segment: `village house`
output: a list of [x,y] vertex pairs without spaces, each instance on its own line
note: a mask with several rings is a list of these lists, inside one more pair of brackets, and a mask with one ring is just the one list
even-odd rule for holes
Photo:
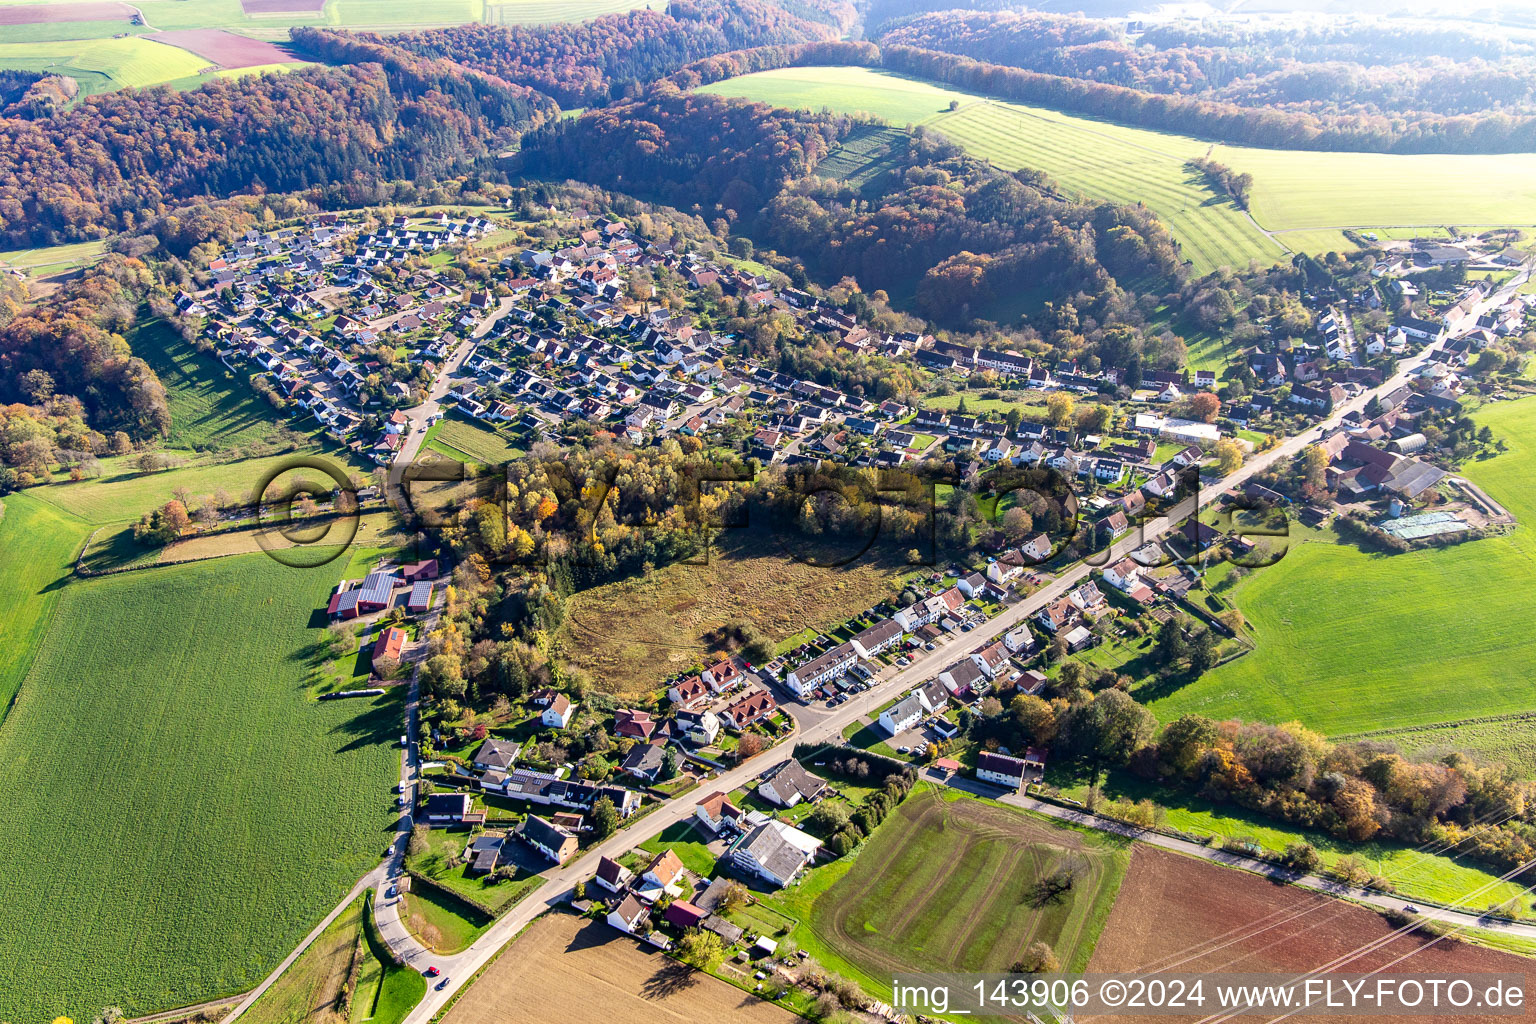
[[771,694],[764,690],[753,690],[726,707],[719,715],[721,722],[732,730],[740,732],[757,722],[773,715],[777,710],[777,703]]
[[705,797],[695,807],[695,818],[712,833],[717,835],[724,830],[736,828],[742,817],[742,811],[729,801],[727,794],[717,791]]
[[815,856],[821,845],[820,841],[781,821],[772,819],[745,833],[733,843],[728,852],[731,862],[739,869],[779,887],[787,885],[799,875]]
[[600,858],[594,880],[596,884],[610,892],[616,893],[622,891],[632,876],[632,872],[611,858],[604,856]]
[[558,865],[563,864],[574,855],[578,847],[578,841],[576,835],[567,829],[534,815],[528,815],[519,828],[519,835],[532,846]]
[[801,802],[818,798],[826,790],[826,783],[803,767],[797,760],[791,758],[771,768],[763,777],[757,789],[759,796],[777,806],[787,808],[793,807]]
[[556,694],[549,704],[542,713],[541,718],[542,724],[550,728],[563,729],[567,727],[574,713],[576,705],[564,694]]
[[976,775],[978,779],[1014,790],[1021,789],[1028,769],[1025,763],[1022,759],[989,751],[983,751],[978,755]]
[[911,693],[880,713],[878,720],[880,725],[889,735],[894,736],[913,728],[927,713],[918,694]]

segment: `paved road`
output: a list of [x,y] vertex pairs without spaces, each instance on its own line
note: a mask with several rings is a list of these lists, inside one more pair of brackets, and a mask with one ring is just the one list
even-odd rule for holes
[[515,299],[508,297],[501,298],[497,308],[476,326],[469,337],[456,346],[442,366],[423,404],[404,410],[411,422],[410,428],[390,467],[389,482],[391,488],[398,488],[404,470],[414,462],[423,444],[432,419],[442,412],[441,400],[451,388],[451,380],[479,341],[512,309]]
[[[1403,363],[1399,371],[1384,384],[1340,405],[1322,424],[1259,454],[1232,474],[1176,504],[1169,514],[1142,524],[1089,564],[1078,562],[974,632],[955,637],[833,710],[802,714],[797,736],[743,766],[722,773],[706,788],[730,791],[745,785],[772,766],[789,758],[796,743],[839,744],[843,729],[875,711],[883,702],[929,679],[953,662],[971,654],[1075,587],[1095,569],[1163,536],[1194,512],[1282,460],[1292,458],[1347,414],[1364,407],[1374,395],[1399,387],[1427,358],[1427,351]],[[353,891],[227,1020],[242,1013],[365,886],[380,888],[375,917],[382,936],[396,955],[418,972],[436,966],[442,975],[406,1020],[406,1024],[425,1024],[492,957],[549,906],[565,900],[574,883],[590,878],[599,856],[618,856],[691,815],[701,793],[689,793],[670,801],[563,866],[545,872],[542,889],[500,918],[468,949],[452,955],[433,954],[412,937],[399,917],[398,902],[386,899],[382,892],[400,873],[411,820],[405,816],[386,862],[360,880]],[[1263,873],[1271,873],[1274,867],[1257,861],[1245,866],[1238,857],[1015,795],[1013,800],[1052,816],[1123,834],[1133,831],[1135,839]],[[414,677],[406,715],[410,743],[402,757],[402,781],[413,787],[419,766],[415,764],[417,687]],[[447,390],[446,376],[466,358],[473,339],[454,352],[428,402],[409,412],[424,418]],[[1323,879],[1301,878],[1298,883],[1351,898],[1387,900],[1373,894],[1357,895]],[[394,465],[401,468],[419,449],[425,428],[414,428]],[[1425,915],[1460,924],[1480,923],[1474,915],[1431,909]],[[505,305],[478,328],[474,337],[481,337],[507,309]],[[1536,936],[1536,925],[1509,925],[1506,931]],[[1401,905],[1391,900],[1377,905]]]

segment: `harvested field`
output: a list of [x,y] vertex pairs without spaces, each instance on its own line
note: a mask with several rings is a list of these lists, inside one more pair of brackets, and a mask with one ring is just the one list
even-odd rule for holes
[[0,6],[0,25],[12,25],[96,21],[109,21],[128,20],[134,12],[127,4],[113,2],[87,2],[85,3],[9,5]]
[[810,923],[818,941],[853,966],[876,991],[884,990],[893,971],[979,972],[1007,970],[1034,941],[1051,945],[1065,970],[1079,970],[1089,957],[1115,894],[1128,856],[1124,841],[1061,827],[1013,808],[925,786],[915,792],[878,827],[849,870],[814,902]]
[[602,922],[590,922],[565,914],[554,914],[537,922],[469,988],[445,1016],[443,1024],[588,1024],[596,1020],[622,1021],[626,1024],[690,1024],[725,1021],[747,1024],[790,1024],[800,1019],[780,1007],[758,1000],[719,980],[696,972],[642,946]]
[[644,692],[718,648],[713,640],[718,630],[733,622],[756,622],[773,641],[811,627],[826,629],[892,595],[905,566],[893,558],[874,560],[872,552],[845,568],[822,568],[784,556],[765,530],[727,531],[719,540],[730,547],[712,552],[707,566],[675,563],[648,574],[581,591],[572,599],[566,627],[567,657],[591,674],[601,690],[626,695]]
[[270,42],[249,38],[219,29],[184,29],[160,32],[151,37],[156,41],[182,48],[224,68],[237,68],[298,61],[292,54]]
[[273,16],[288,14],[317,16],[323,12],[325,0],[240,0],[241,7],[245,14],[252,17]]
[[[1280,886],[1246,873],[1145,846],[1137,846],[1103,937],[1089,965],[1090,971],[1127,972],[1154,970],[1306,973],[1390,932],[1392,928],[1376,913],[1294,887]],[[1429,947],[1417,938],[1401,937],[1340,969],[1342,973],[1367,974],[1409,953],[1410,957],[1387,973],[1420,975],[1453,972],[1528,972],[1530,962],[1517,956],[1446,940]],[[1330,1021],[1420,1020],[1425,1018],[1370,1016],[1330,1017]],[[1437,1021],[1478,1021],[1477,1015],[1441,1015]],[[1132,1022],[1129,1016],[1096,1016],[1095,1022]]]

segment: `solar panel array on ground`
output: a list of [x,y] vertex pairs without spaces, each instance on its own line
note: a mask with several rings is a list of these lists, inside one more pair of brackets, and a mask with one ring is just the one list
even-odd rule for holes
[[1414,540],[1435,536],[1466,531],[1470,529],[1469,525],[1460,519],[1453,512],[1435,511],[1416,514],[1398,519],[1386,519],[1378,525],[1383,531],[1404,540]]

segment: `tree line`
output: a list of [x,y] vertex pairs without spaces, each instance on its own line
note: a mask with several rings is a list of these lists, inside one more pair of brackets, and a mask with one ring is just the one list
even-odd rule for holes
[[293,46],[303,57],[326,62],[356,62],[343,67],[312,67],[286,74],[214,80],[194,91],[130,90],[90,98],[74,107],[37,118],[0,117],[0,238],[14,246],[55,244],[131,228],[176,202],[203,196],[300,189],[331,182],[448,177],[481,166],[521,131],[555,114],[555,104],[545,96],[444,61],[421,58],[380,43],[321,29],[294,29]]
[[973,91],[1148,128],[1222,140],[1229,143],[1273,148],[1410,153],[1491,153],[1526,152],[1536,148],[1536,115],[1495,111],[1489,114],[1452,116],[1427,113],[1411,119],[1354,113],[1324,114],[1307,111],[1244,106],[1192,96],[1154,93],[1135,88],[993,64],[954,53],[890,43],[881,47],[884,67]]
[[641,9],[600,17],[587,22],[533,26],[499,26],[472,24],[406,33],[390,37],[390,43],[422,56],[455,61],[490,75],[538,89],[567,106],[591,106],[637,95],[643,86],[701,58],[725,52],[830,39],[836,32],[827,24],[796,16],[784,7],[758,0],[673,0],[664,12]]

